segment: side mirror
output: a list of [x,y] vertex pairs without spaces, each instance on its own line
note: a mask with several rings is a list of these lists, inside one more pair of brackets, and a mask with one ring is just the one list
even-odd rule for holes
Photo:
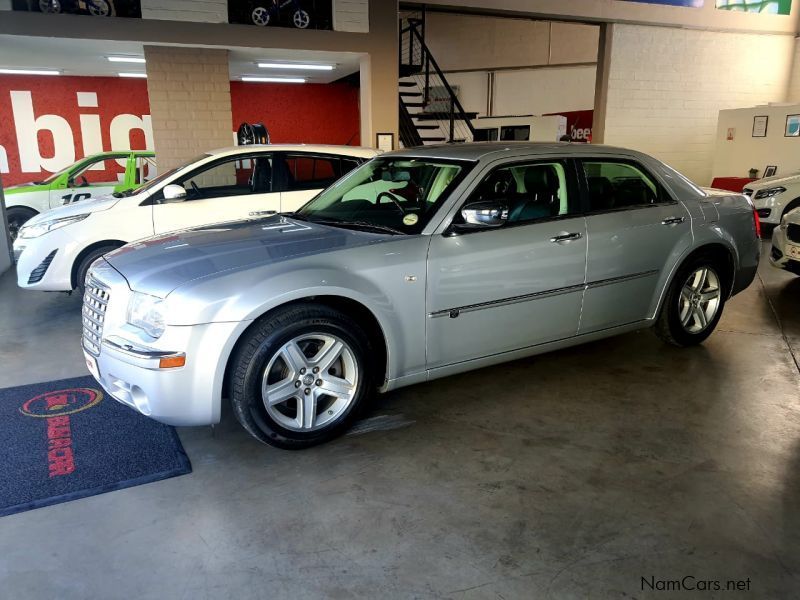
[[186,191],[181,185],[175,184],[169,184],[164,187],[163,190],[164,201],[168,203],[168,202],[172,202],[181,201],[185,199],[187,195]]
[[464,223],[460,228],[468,229],[495,228],[501,226],[507,222],[508,218],[508,209],[506,205],[496,201],[482,201],[466,205],[462,208],[461,213]]

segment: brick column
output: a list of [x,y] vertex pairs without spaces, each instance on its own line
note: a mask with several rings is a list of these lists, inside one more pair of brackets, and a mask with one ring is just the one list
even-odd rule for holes
[[229,71],[227,50],[197,48],[154,46],[144,46],[154,144],[160,173],[187,161],[208,150],[233,145]]

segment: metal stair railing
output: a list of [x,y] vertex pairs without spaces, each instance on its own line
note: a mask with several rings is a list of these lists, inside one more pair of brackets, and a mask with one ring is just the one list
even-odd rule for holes
[[[409,102],[404,99],[402,89],[400,99],[401,109],[406,111],[411,122],[420,124],[435,123],[444,140],[431,139],[430,141],[462,142],[474,140],[474,130],[469,115],[464,109],[426,44],[421,30],[424,26],[424,20],[413,18],[406,18],[407,25],[401,28],[400,35],[401,40],[400,67],[401,75],[413,80],[421,93],[421,102]],[[445,91],[441,97],[433,97],[432,90]],[[408,112],[408,107],[416,107],[422,110],[417,113]],[[431,105],[442,105],[441,110],[431,110]],[[402,140],[404,145],[411,145],[412,139]],[[417,137],[423,142],[427,139],[417,133]]]

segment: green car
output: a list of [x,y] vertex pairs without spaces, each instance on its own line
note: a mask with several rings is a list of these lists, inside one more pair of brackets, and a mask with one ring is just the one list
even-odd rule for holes
[[152,151],[119,151],[99,153],[82,159],[42,181],[14,186],[4,189],[8,224],[12,240],[16,238],[19,228],[29,219],[40,213],[59,206],[114,193],[121,193],[138,187],[157,175],[155,156]]

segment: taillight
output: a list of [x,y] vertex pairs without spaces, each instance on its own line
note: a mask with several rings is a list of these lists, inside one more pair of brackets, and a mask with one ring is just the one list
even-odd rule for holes
[[761,237],[761,230],[760,219],[758,215],[757,211],[754,207],[753,209],[753,213],[755,232],[757,238],[760,239]]

